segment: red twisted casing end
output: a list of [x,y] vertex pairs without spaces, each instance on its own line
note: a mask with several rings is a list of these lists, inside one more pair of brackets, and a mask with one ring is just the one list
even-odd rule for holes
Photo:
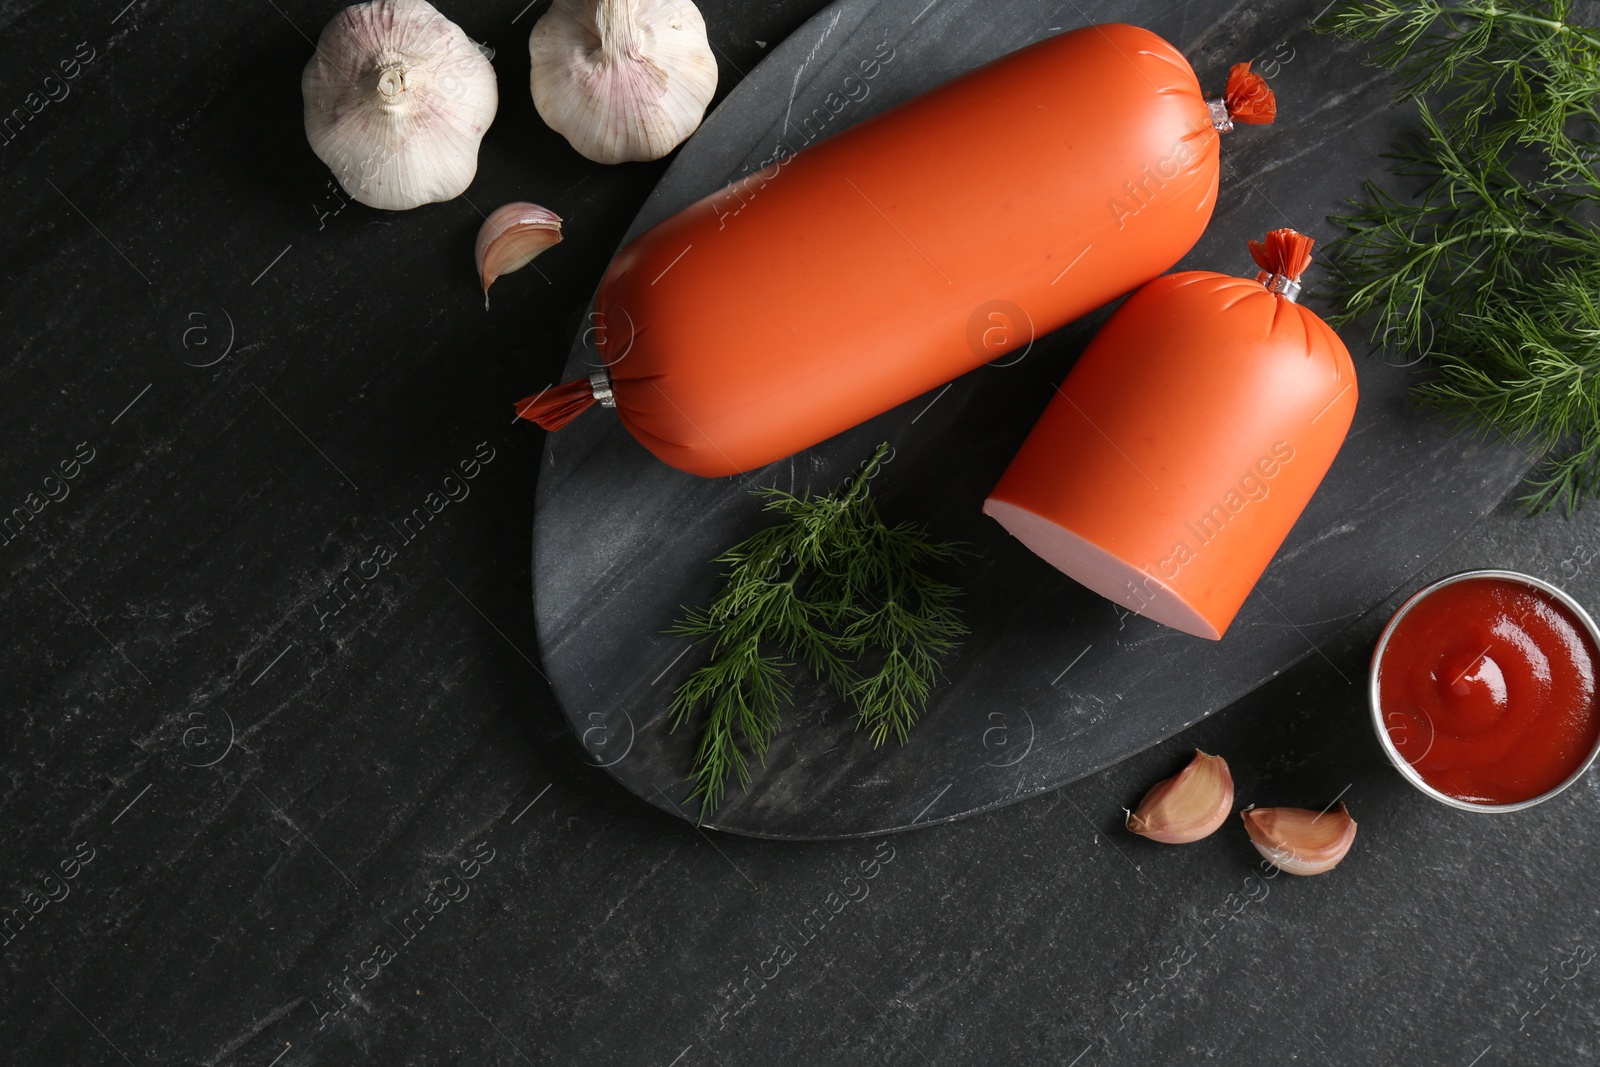
[[1258,265],[1265,273],[1283,276],[1298,282],[1301,275],[1310,264],[1314,238],[1300,233],[1290,228],[1281,228],[1268,232],[1265,242],[1249,241],[1250,253]]
[[1249,61],[1233,65],[1230,71],[1224,95],[1226,106],[1230,116],[1236,122],[1251,124],[1271,124],[1276,118],[1275,95],[1263,77],[1250,69],[1251,65]]
[[534,422],[548,431],[559,430],[592,405],[596,400],[590,378],[580,378],[542,391],[517,403],[516,412],[519,417]]

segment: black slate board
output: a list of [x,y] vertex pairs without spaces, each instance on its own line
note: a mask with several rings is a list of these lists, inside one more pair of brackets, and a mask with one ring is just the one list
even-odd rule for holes
[[[748,795],[734,791],[704,824],[735,833],[777,838],[847,838],[955,819],[1066,784],[1155,744],[1258,687],[1381,601],[1505,495],[1528,465],[1523,453],[1454,436],[1405,401],[1407,373],[1346,330],[1360,372],[1361,402],[1347,442],[1323,486],[1222,642],[1206,642],[1127,614],[1050,569],[978,512],[983,498],[1106,313],[1101,311],[1008,357],[804,453],[737,479],[702,480],[659,464],[605,411],[592,412],[547,442],[534,523],[534,598],[543,661],[569,723],[594,761],[651,804],[689,818],[700,814],[686,799],[693,731],[669,732],[666,710],[672,688],[702,659],[663,631],[686,604],[705,603],[718,584],[708,559],[763,523],[750,486],[830,487],[886,439],[895,457],[874,485],[888,517],[927,521],[937,535],[969,541],[979,555],[960,572],[971,635],[908,743],[875,749],[824,687],[804,683]],[[1095,22],[1128,21],[1152,28],[1185,51],[1208,93],[1221,85],[1230,63],[1252,57],[1278,93],[1280,121],[1273,128],[1242,128],[1225,138],[1220,206],[1206,236],[1179,267],[1250,273],[1245,241],[1285,224],[1331,239],[1327,216],[1381,169],[1380,154],[1408,124],[1408,111],[1387,109],[1388,80],[1359,62],[1358,48],[1311,35],[1307,25],[1323,3],[1176,5],[1162,0],[1072,4],[1050,26],[1006,15],[1016,5],[942,0],[840,0],[779,46],[713,113],[677,158],[629,231],[628,239],[768,158],[790,118],[810,114],[881,41],[894,50],[865,95],[830,121],[829,134],[1049,33]],[[597,364],[580,335],[566,371],[573,377]],[[1027,146],[973,146],[1003,157]]]

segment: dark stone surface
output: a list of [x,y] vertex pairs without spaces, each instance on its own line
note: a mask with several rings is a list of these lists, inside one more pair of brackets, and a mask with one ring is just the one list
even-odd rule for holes
[[[70,91],[1,149],[1,487],[9,511],[86,441],[95,456],[3,552],[0,741],[0,905],[40,909],[0,940],[0,1064],[65,1065],[635,1064],[642,1065],[1313,1063],[1555,1064],[1592,1061],[1600,1028],[1595,968],[1565,964],[1577,946],[1597,946],[1596,780],[1515,817],[1467,817],[1424,801],[1382,763],[1355,686],[1381,611],[1224,713],[1109,770],[1002,811],[885,840],[778,844],[700,831],[641,802],[589,765],[537,671],[527,552],[538,434],[509,426],[508,398],[556,372],[598,274],[663,167],[589,168],[539,128],[520,81],[521,1],[448,10],[498,49],[504,98],[471,199],[481,207],[526,196],[564,211],[570,241],[505,281],[485,315],[470,270],[475,214],[462,202],[391,217],[351,206],[317,230],[325,179],[298,130],[298,73],[332,5],[0,2],[0,107],[13,107],[81,41],[96,50]],[[1121,810],[1197,744],[1231,759],[1243,802],[1323,805],[1342,792],[1362,827],[1347,864],[1321,880],[1249,882],[1256,862],[1236,825],[1193,847],[1167,850],[1117,833]],[[1466,566],[1511,566],[1560,582],[1591,607],[1600,604],[1600,511],[1530,522],[1497,510],[1439,560],[1416,559],[1419,579]],[[497,451],[479,478],[324,628],[314,604],[482,440]],[[724,58],[746,70],[817,5],[709,0],[703,5]],[[396,956],[335,1016],[326,984],[360,968],[383,940]],[[729,985],[764,967],[781,936],[798,952],[739,1014]],[[469,888],[422,925],[407,920],[435,886]],[[230,318],[235,346],[216,359]]]
[[[708,603],[719,583],[713,557],[766,522],[750,486],[826,488],[839,482],[884,439],[897,451],[873,486],[888,516],[928,523],[936,536],[970,543],[977,557],[956,573],[971,634],[947,664],[947,675],[906,744],[875,748],[828,686],[796,670],[796,699],[748,794],[735,789],[705,824],[739,833],[787,839],[862,835],[962,817],[1060,786],[1149,747],[1249,692],[1363,614],[1495,503],[1527,465],[1518,450],[1455,437],[1405,401],[1408,371],[1374,356],[1357,331],[1345,331],[1360,372],[1360,404],[1347,441],[1325,482],[1222,641],[1209,643],[1129,614],[1050,568],[978,510],[1073,360],[1105,318],[1100,312],[802,454],[738,478],[706,480],[665,467],[633,440],[612,413],[596,409],[548,440],[535,526],[534,575],[541,651],[560,704],[592,758],[650,804],[697,817],[685,777],[698,739],[691,728],[670,732],[670,693],[705,657],[666,631],[690,604]],[[988,2],[860,1],[831,5],[770,55],[681,153],[629,232],[631,236],[771,158],[780,139],[801,148],[809,129],[786,116],[810,116],[881,41],[894,48],[864,96],[819,128],[830,133],[1057,29],[1118,18],[1154,28],[1188,55],[1207,91],[1219,91],[1231,63],[1254,56],[1279,96],[1279,122],[1226,135],[1219,208],[1203,240],[1179,266],[1254,274],[1246,243],[1283,224],[1330,238],[1326,217],[1356,192],[1407,115],[1383,108],[1388,82],[1354,61],[1355,49],[1314,38],[1304,26],[1327,0],[1275,5],[1271,19],[1241,7],[1219,23],[1211,7],[1158,0],[1077,6],[1049,21],[996,18]],[[599,361],[578,337],[566,377],[586,375]],[[997,167],[1027,146],[972,146],[996,154]],[[1063,190],[1063,196],[1103,196],[1104,190]]]

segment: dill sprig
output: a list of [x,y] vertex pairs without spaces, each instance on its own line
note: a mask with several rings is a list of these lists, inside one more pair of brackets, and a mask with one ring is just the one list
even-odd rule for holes
[[859,724],[879,746],[892,735],[904,742],[936,683],[941,662],[966,632],[955,603],[960,590],[931,576],[926,568],[961,555],[960,546],[931,540],[922,526],[906,523],[889,526],[881,519],[869,489],[891,447],[883,443],[853,477],[826,496],[795,495],[771,487],[753,490],[783,522],[763,529],[717,557],[727,583],[708,608],[690,610],[669,632],[708,645],[710,661],[692,672],[674,693],[671,709],[674,730],[703,710],[704,721],[690,774],[703,813],[720,805],[731,774],[745,790],[751,782],[750,759],[762,760],[779,725],[780,711],[793,694],[786,672],[797,659],[852,704]]
[[1571,21],[1572,0],[1457,0],[1453,2],[1342,2],[1321,17],[1319,30],[1373,43],[1371,60],[1395,73],[1397,100],[1413,102],[1421,124],[1417,134],[1387,157],[1403,194],[1369,181],[1348,214],[1333,219],[1350,230],[1330,247],[1331,284],[1342,309],[1332,320],[1339,326],[1370,315],[1373,339],[1412,361],[1428,360],[1415,394],[1423,404],[1443,411],[1463,429],[1512,440],[1540,455],[1520,503],[1533,513],[1560,504],[1570,513],[1600,491],[1600,332],[1591,291],[1600,277],[1600,181],[1594,165],[1600,154],[1600,34]]

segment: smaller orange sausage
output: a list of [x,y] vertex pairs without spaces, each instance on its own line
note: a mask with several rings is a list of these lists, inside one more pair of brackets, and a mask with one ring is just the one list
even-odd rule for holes
[[1250,248],[1262,270],[1256,280],[1198,271],[1164,276],[1142,287],[1119,309],[1080,358],[982,509],[1057,569],[1118,604],[1185,632],[1219,640],[1320,483],[1347,434],[1358,401],[1354,367],[1343,341],[1316,314],[1294,302],[1300,274],[1310,262],[1311,238],[1280,229]]

